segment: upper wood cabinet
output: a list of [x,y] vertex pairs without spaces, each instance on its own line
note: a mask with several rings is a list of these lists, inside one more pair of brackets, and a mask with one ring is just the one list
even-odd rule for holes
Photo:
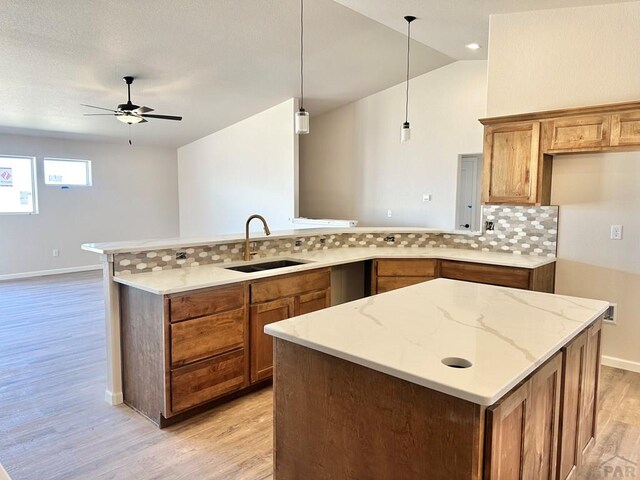
[[615,114],[611,116],[611,146],[640,146],[640,110]]
[[545,136],[548,136],[543,143],[545,147],[546,151],[556,153],[564,152],[565,153],[597,149],[609,146],[610,140],[610,115],[592,115],[590,116],[584,116],[561,118],[548,121],[545,125]]
[[550,205],[553,155],[559,154],[630,150],[640,150],[640,101],[619,104],[605,105],[521,114],[483,119],[479,121],[485,126],[484,155],[483,203],[503,204]]
[[540,150],[540,122],[530,122],[512,123],[492,125],[485,128],[484,147],[484,166],[483,199],[484,203],[523,203],[527,204],[536,203],[537,199],[538,173],[538,165]]

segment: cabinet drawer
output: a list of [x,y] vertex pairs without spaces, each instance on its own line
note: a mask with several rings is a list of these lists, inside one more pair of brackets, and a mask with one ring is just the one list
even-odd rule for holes
[[171,371],[171,391],[172,411],[175,413],[208,401],[243,387],[245,382],[245,367],[244,350],[238,350]]
[[595,115],[589,116],[573,117],[549,121],[548,127],[550,131],[551,139],[549,151],[569,151],[577,149],[609,147],[609,139],[610,115]]
[[376,293],[382,293],[394,290],[400,288],[412,285],[433,279],[435,277],[403,276],[399,276],[395,277],[377,277],[377,284]]
[[298,303],[297,314],[301,315],[330,307],[330,291],[328,288],[327,290],[317,291],[303,294],[299,296]]
[[442,260],[440,266],[440,276],[445,278],[469,281],[474,282],[525,289],[529,289],[529,281],[530,271],[527,269],[462,262]]
[[171,362],[174,367],[239,348],[243,347],[244,343],[245,319],[245,309],[238,309],[228,312],[207,316],[171,324]]
[[412,276],[421,277],[435,277],[437,260],[431,259],[382,259],[377,261],[377,276],[403,276],[408,277]]
[[251,284],[251,303],[259,303],[269,301],[280,298],[294,296],[306,292],[317,290],[324,290],[330,288],[330,269],[320,269],[302,273],[270,278],[258,281]]
[[211,315],[217,313],[244,307],[244,284],[228,287],[196,293],[171,297],[170,301],[171,317],[171,321],[173,322],[206,315]]

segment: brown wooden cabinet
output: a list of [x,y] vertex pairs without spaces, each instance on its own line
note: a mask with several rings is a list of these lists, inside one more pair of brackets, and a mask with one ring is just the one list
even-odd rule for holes
[[611,117],[611,146],[617,146],[621,147],[626,146],[640,146],[640,110],[635,110],[635,111],[613,114]]
[[617,104],[593,106],[513,115],[481,119],[481,123],[485,126],[483,192],[483,203],[506,203],[531,205],[549,205],[551,197],[551,175],[554,155],[585,152],[640,150],[640,101]]
[[558,479],[562,480],[571,478],[577,467],[581,465],[585,454],[595,437],[596,431],[597,397],[600,367],[600,352],[602,320],[600,319],[573,340],[570,344],[563,348],[565,358],[563,367],[562,410],[560,422],[561,435],[559,445]]
[[554,119],[546,122],[545,127],[546,144],[546,151],[553,153],[567,153],[585,151],[607,147],[610,145],[610,115],[587,115]]
[[562,373],[562,353],[558,353],[525,382],[513,390],[498,403],[487,410],[487,429],[485,439],[485,467],[484,478],[494,480],[514,479],[555,480],[560,396]]
[[521,122],[491,125],[485,128],[484,145],[484,162],[483,203],[523,203],[527,204],[536,203],[537,199],[538,177],[538,166],[540,151],[540,121]]
[[157,295],[124,285],[120,285],[124,401],[160,426],[173,416],[240,390],[248,385],[248,338],[247,283],[241,283],[228,286],[165,296]]
[[434,279],[438,276],[438,260],[434,259],[380,259],[374,260],[372,273],[371,292],[374,294],[382,293],[415,284]]
[[273,371],[273,341],[272,337],[264,333],[264,325],[328,307],[331,303],[330,296],[331,269],[325,268],[306,272],[264,279],[253,282],[250,287],[251,295],[250,318],[251,331],[250,346],[251,355],[250,378],[252,384],[271,378]]

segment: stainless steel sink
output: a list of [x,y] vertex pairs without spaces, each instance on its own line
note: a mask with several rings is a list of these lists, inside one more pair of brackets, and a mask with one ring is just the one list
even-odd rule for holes
[[276,261],[270,261],[259,263],[255,263],[247,265],[242,265],[227,267],[223,267],[226,269],[237,271],[245,273],[252,273],[275,269],[293,266],[300,265],[307,263],[307,262],[296,261],[290,260],[278,260]]

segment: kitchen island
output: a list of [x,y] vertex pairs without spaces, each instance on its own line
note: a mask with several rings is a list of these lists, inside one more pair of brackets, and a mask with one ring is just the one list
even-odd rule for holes
[[328,479],[450,479],[567,478],[593,443],[599,370],[601,317],[609,305],[605,302],[443,279],[438,279],[268,325],[264,332],[275,337],[275,456],[274,473],[277,480],[301,478]]

